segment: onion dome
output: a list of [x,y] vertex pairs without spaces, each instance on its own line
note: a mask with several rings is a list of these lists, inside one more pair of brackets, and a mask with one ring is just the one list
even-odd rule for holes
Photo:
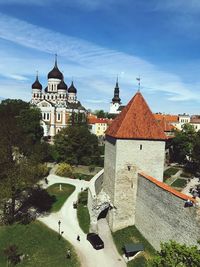
[[63,79],[62,79],[60,83],[58,84],[57,89],[60,90],[67,90],[68,88],[66,84]]
[[45,93],[49,92],[48,91],[48,87],[47,87],[44,89]]
[[32,89],[37,89],[42,90],[42,86],[40,82],[39,83],[38,75],[37,73],[36,78],[35,82],[32,84]]
[[63,79],[63,75],[61,71],[58,69],[57,62],[57,55],[56,55],[54,68],[48,73],[48,79],[54,78],[52,79],[58,79],[62,80]]
[[71,85],[68,90],[68,93],[75,93],[76,94],[77,93],[77,89],[74,87],[73,80],[71,84]]
[[117,79],[116,85],[114,91],[114,97],[112,98],[112,102],[115,103],[120,103],[121,101],[120,97],[119,96],[119,88],[118,81]]

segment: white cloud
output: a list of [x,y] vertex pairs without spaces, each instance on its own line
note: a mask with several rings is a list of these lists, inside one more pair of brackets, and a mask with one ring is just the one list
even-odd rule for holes
[[[59,4],[61,6],[67,6],[71,7],[82,8],[93,11],[94,10],[101,9],[105,9],[113,5],[114,3],[115,5],[117,4],[115,0],[63,0],[65,1],[61,0],[0,0],[0,4],[7,4],[7,5],[11,4],[26,5],[45,6],[51,5],[51,6]],[[120,2],[122,2],[122,0],[118,0],[118,4]]]
[[[36,52],[31,52],[30,58],[24,58],[20,59],[15,57],[1,57],[0,72],[2,75],[6,71],[6,75],[11,77],[14,74],[15,79],[26,78],[26,75],[33,75],[33,71],[37,70],[44,75],[48,74],[45,66],[50,65],[45,56],[43,60],[40,60],[41,52],[54,54],[55,52],[59,52],[59,60],[66,62],[61,66],[64,67],[64,73],[66,77],[70,77],[74,76],[81,88],[91,96],[96,94],[100,97],[100,93],[109,99],[112,94],[117,74],[120,74],[120,84],[123,89],[121,93],[126,102],[134,93],[137,88],[137,83],[135,79],[140,73],[142,80],[142,86],[146,92],[164,92],[167,99],[174,101],[199,100],[200,97],[192,90],[192,85],[189,86],[184,84],[179,76],[163,71],[153,64],[141,58],[118,51],[99,46],[81,39],[65,35],[42,28],[11,17],[0,14],[0,38],[4,39],[23,47],[31,48]],[[4,96],[1,92],[3,88],[1,84],[0,86],[0,96]],[[89,96],[80,91],[80,96]],[[37,51],[40,55],[37,59]],[[31,87],[29,83],[27,90]],[[0,48],[0,55],[3,53]]]
[[156,9],[159,10],[165,10],[180,13],[187,13],[191,12],[194,13],[198,13],[200,9],[200,1],[198,0],[188,0],[190,1],[184,0],[172,0],[164,1],[156,0],[155,5]]

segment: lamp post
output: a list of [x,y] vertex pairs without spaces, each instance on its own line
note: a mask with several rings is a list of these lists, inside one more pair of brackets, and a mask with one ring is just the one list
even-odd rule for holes
[[59,234],[59,239],[60,237],[60,229],[61,221],[59,219],[58,224],[59,230],[58,228]]

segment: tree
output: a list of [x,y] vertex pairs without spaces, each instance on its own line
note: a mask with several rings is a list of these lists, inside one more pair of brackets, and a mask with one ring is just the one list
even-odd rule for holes
[[193,164],[193,168],[195,171],[196,172],[200,172],[200,131],[198,131],[195,136],[194,140],[193,141],[193,148],[191,157],[192,159]]
[[60,176],[71,177],[72,177],[73,171],[72,166],[71,168],[70,164],[64,163],[60,163],[56,171],[56,174]]
[[103,111],[105,110],[97,110],[96,109],[95,114],[97,117],[98,118],[106,118],[107,117],[107,113],[105,112]]
[[43,132],[42,128],[40,125],[41,114],[39,110],[33,107],[28,103],[21,100],[12,100],[8,99],[3,101],[0,105],[0,151],[1,155],[0,160],[0,191],[1,189],[0,200],[5,203],[11,198],[11,203],[9,209],[9,222],[12,223],[14,219],[16,204],[16,199],[20,192],[27,186],[34,184],[38,179],[38,172],[36,164],[29,159],[35,145],[40,142]]
[[175,133],[175,137],[172,142],[173,146],[173,159],[176,161],[180,163],[184,163],[188,160],[191,160],[192,153],[194,145],[194,139],[196,134],[193,126],[189,124],[184,124],[182,131],[176,131]]
[[195,267],[199,266],[200,260],[200,250],[195,246],[187,246],[184,244],[182,245],[174,241],[170,241],[170,242],[162,244],[161,245],[161,251],[156,253],[156,256],[152,259],[148,261],[147,266],[150,267],[182,267],[180,266],[187,267]]
[[69,127],[62,129],[55,137],[55,152],[56,150],[58,156],[57,161],[64,161],[70,164],[78,164],[89,165],[93,163],[98,163],[100,156],[98,145],[98,140],[96,136],[90,133],[90,132],[86,126],[69,126]]

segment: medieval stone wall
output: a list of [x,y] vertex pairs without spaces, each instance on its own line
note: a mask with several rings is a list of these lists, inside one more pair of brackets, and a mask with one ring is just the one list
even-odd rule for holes
[[135,224],[138,229],[148,241],[152,244],[155,249],[160,249],[160,242],[165,242],[171,239],[176,241],[180,243],[185,243],[188,245],[192,245],[197,244],[197,240],[200,236],[200,209],[196,207],[190,207],[184,208],[185,201],[160,187],[155,184],[139,174],[138,177],[137,200],[136,203],[136,213]]
[[165,158],[165,141],[137,140],[123,140],[118,139],[117,142],[117,163],[116,161],[117,170],[119,170],[125,166],[130,165],[137,166],[137,168],[145,172],[149,175],[155,177],[159,181],[163,181],[164,158]]
[[106,141],[105,150],[104,178],[103,185],[103,190],[109,197],[114,208],[108,212],[108,221],[110,226],[113,231],[135,224],[135,212],[137,185],[137,174],[139,169],[146,170],[151,175],[152,175],[162,182],[163,177],[165,142],[161,141],[137,140],[127,140],[110,138],[110,139]]

